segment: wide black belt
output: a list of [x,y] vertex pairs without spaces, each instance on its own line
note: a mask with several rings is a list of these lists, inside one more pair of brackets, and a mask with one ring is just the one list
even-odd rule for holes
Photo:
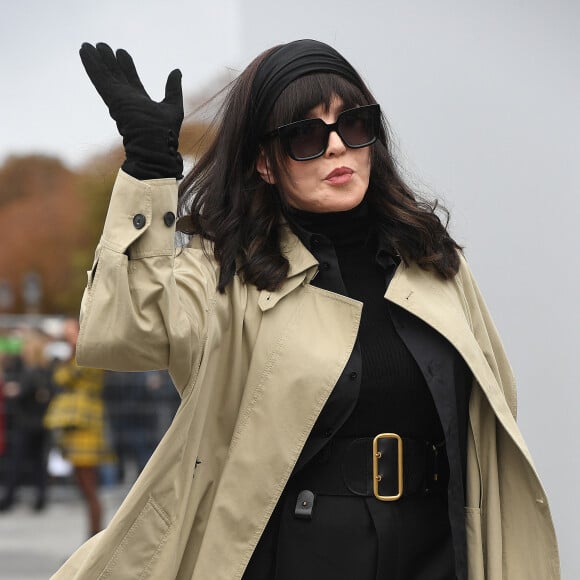
[[[431,442],[402,437],[393,433],[382,433],[374,437],[350,438],[335,438],[326,446],[324,450],[295,476],[293,483],[294,489],[308,491],[308,497],[318,495],[373,497],[381,501],[394,501],[417,494],[426,494],[446,491],[449,476],[448,464],[444,442]],[[300,492],[297,504],[297,511],[301,502]]]

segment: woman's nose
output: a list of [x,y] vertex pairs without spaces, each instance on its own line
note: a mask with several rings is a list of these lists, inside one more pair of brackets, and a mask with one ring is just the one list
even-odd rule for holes
[[336,131],[331,131],[328,136],[328,141],[327,148],[325,154],[326,156],[338,155],[342,153],[346,150],[346,146],[342,139]]

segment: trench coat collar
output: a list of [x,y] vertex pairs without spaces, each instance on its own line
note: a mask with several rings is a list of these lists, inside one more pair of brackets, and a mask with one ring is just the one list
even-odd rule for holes
[[281,243],[280,241],[282,253],[289,261],[289,267],[288,278],[305,273],[309,282],[315,273],[315,269],[318,265],[318,261],[314,256],[304,245],[290,227],[288,223],[284,222],[280,228]]
[[[302,284],[308,284],[316,274],[318,270],[318,261],[308,249],[302,244],[300,240],[292,231],[288,223],[282,218],[279,228],[281,253],[289,261],[289,269],[286,278],[277,290],[261,290],[258,303],[261,310],[265,312],[275,306],[282,298]],[[195,235],[189,242],[189,247],[198,248],[203,248],[203,241]],[[240,265],[238,261],[236,271],[240,272]],[[208,244],[212,251],[214,245]]]
[[[309,284],[318,271],[319,262],[308,247],[308,243],[303,240],[294,232],[285,218],[281,218],[280,231],[280,245],[282,254],[289,261],[289,270],[286,278],[281,287],[274,291],[263,290],[260,295],[259,306],[262,311],[267,311],[278,303],[280,299],[296,288],[301,284]],[[377,252],[376,261],[388,271],[393,266],[397,267],[401,260],[399,256],[393,252],[391,247],[386,245],[384,241],[380,241]],[[304,231],[305,239],[308,233]]]
[[282,255],[289,261],[289,268],[287,276],[281,286],[277,289],[272,291],[268,290],[261,290],[258,303],[261,310],[266,311],[275,306],[282,298],[302,284],[308,284],[316,274],[318,269],[318,261],[293,232],[288,224],[284,222],[280,227],[280,244]]

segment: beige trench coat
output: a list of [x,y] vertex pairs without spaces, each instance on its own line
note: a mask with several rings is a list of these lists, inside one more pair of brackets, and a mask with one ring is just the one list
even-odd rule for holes
[[[52,578],[74,580],[236,580],[240,579],[314,423],[348,359],[356,339],[361,312],[360,302],[309,285],[318,263],[290,231],[283,231],[283,249],[291,264],[287,279],[279,291],[260,291],[236,278],[225,294],[216,292],[217,265],[196,245],[174,252],[174,227],[165,225],[165,213],[175,211],[177,192],[175,179],[138,181],[120,171],[81,307],[81,327],[77,355],[80,364],[117,370],[169,369],[183,401],[171,427],[107,529],[82,545]],[[550,580],[560,578],[556,538],[545,494],[515,419],[516,393],[512,374],[497,332],[464,260],[456,278],[446,282],[414,265],[399,265],[385,297],[428,323],[453,344],[473,371],[474,383],[469,408],[466,523],[470,580]],[[145,217],[145,226],[133,217],[138,213]]]

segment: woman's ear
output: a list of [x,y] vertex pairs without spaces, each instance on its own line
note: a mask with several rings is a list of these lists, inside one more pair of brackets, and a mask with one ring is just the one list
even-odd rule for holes
[[271,185],[275,185],[276,181],[270,169],[270,164],[267,158],[263,149],[260,150],[256,163],[256,169],[259,174],[264,181]]

